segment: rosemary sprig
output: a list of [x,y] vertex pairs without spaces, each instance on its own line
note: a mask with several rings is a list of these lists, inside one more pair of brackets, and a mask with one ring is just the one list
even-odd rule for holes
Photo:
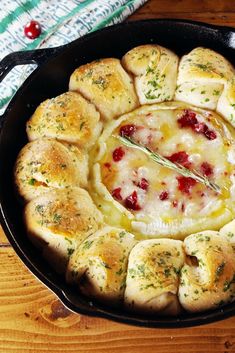
[[133,148],[138,149],[146,154],[150,159],[154,161],[160,165],[175,171],[182,175],[186,177],[190,177],[200,183],[204,185],[218,193],[221,193],[221,190],[219,186],[211,181],[205,176],[199,173],[195,170],[190,170],[177,163],[174,163],[162,156],[158,153],[151,150],[149,148],[142,145],[132,140],[130,137],[114,135],[112,136],[120,140],[125,146]]

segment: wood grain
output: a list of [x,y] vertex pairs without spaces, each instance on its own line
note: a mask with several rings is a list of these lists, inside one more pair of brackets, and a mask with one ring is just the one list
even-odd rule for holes
[[177,353],[188,352],[235,352],[235,319],[231,319],[201,327],[182,329],[173,329],[167,330],[139,328],[112,322],[102,319],[92,318],[75,314],[66,309],[52,293],[34,277],[30,273],[16,256],[11,248],[1,248],[0,267],[0,348],[1,353],[22,353],[31,352],[35,353],[54,352],[97,352],[123,353],[151,352],[173,352]]
[[132,15],[128,20],[139,20],[147,18],[163,18],[186,19],[205,22],[213,24],[228,26],[235,26],[235,2],[228,0],[180,0],[176,1],[172,0],[152,0],[154,1],[149,1],[141,8]]
[[[148,329],[125,325],[98,318],[93,318],[72,313],[62,305],[56,297],[28,271],[15,254],[4,234],[0,228],[0,353],[61,353],[74,352],[91,353],[151,353],[155,352],[162,353],[216,353],[228,353],[235,352],[235,317],[230,319],[204,326],[185,329]],[[151,18],[177,18],[190,19],[224,25],[235,26],[235,2],[222,0],[213,1],[207,0],[151,0],[129,18],[133,20]]]
[[0,227],[0,246],[9,246],[9,242],[5,235],[1,226]]

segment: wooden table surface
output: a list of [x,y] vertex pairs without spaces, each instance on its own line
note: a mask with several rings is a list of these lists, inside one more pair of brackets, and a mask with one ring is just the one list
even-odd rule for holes
[[[113,322],[107,320],[89,317],[72,313],[62,305],[56,297],[28,271],[15,254],[1,230],[0,231],[0,353],[23,353],[66,352],[123,353],[151,352],[197,353],[202,352],[207,353],[221,352],[226,353],[235,352],[235,317],[216,323],[198,327],[185,329],[153,329],[139,328]],[[172,18],[191,19],[216,24],[235,26],[235,0],[150,0],[129,19],[134,20],[152,18]]]

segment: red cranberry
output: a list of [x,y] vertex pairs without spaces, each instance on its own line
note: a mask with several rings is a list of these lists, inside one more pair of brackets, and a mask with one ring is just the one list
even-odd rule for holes
[[175,199],[172,203],[172,204],[175,209],[178,205],[178,201],[176,200]]
[[111,164],[109,162],[105,162],[107,163],[104,163],[104,166],[108,169],[110,170],[111,168]]
[[196,131],[198,133],[202,133],[204,134],[208,129],[208,127],[203,123],[198,123],[194,125],[194,131]]
[[24,33],[26,37],[30,39],[34,39],[38,37],[41,33],[41,26],[38,21],[31,20],[29,23],[28,22],[24,28]]
[[176,153],[175,153],[168,157],[165,157],[171,161],[171,162],[180,164],[185,167],[189,168],[191,164],[192,163],[188,160],[189,156],[185,151],[180,151]]
[[207,138],[207,139],[212,140],[216,139],[217,136],[215,132],[211,130],[208,130],[204,133]]
[[131,137],[134,133],[136,130],[136,126],[132,124],[128,124],[123,126],[120,128],[120,135],[122,136],[126,136]]
[[117,200],[121,200],[120,201],[122,200],[121,191],[121,187],[117,187],[119,188],[115,188],[112,192],[112,196]]
[[194,180],[194,179],[190,177],[186,177],[182,176],[177,178],[178,182],[178,188],[182,193],[186,193],[189,194],[191,190],[191,188],[196,184],[196,180]]
[[138,198],[137,193],[136,191],[132,191],[134,192],[126,198],[125,201],[125,206],[130,209],[136,211],[141,209],[141,208],[138,204]]
[[149,186],[149,182],[144,178],[140,179],[142,180],[137,184],[138,187],[144,190],[147,190]]
[[196,114],[193,112],[191,112],[187,110],[185,110],[184,113],[177,121],[181,128],[188,127],[189,127],[194,131],[201,134],[204,134],[205,137],[210,140],[214,140],[217,136],[215,132],[211,130],[210,131],[208,127],[205,123],[201,122],[201,123],[197,121]]
[[125,152],[123,148],[121,147],[116,148],[113,152],[113,160],[116,162],[121,161],[123,157],[125,154]]
[[203,175],[207,176],[211,176],[213,173],[213,167],[207,162],[203,162],[201,165],[201,170]]
[[159,199],[162,201],[167,200],[169,197],[169,193],[167,191],[163,191],[159,196]]
[[198,122],[196,117],[196,113],[193,112],[188,110],[185,110],[183,115],[177,120],[181,128],[182,127],[190,127],[194,125]]

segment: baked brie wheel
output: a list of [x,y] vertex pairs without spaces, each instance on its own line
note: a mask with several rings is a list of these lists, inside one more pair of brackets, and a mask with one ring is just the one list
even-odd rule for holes
[[235,69],[222,55],[206,48],[196,48],[180,58],[169,49],[155,44],[147,44],[132,49],[124,55],[122,59],[110,58],[99,59],[76,68],[68,80],[69,91],[48,99],[41,103],[26,124],[26,130],[29,142],[20,151],[15,164],[14,177],[17,192],[24,204],[24,219],[28,237],[56,271],[65,275],[66,281],[87,297],[110,305],[121,306],[126,310],[153,315],[179,315],[182,311],[197,312],[209,310],[233,301],[235,297],[235,81]]
[[[107,220],[116,226],[120,221],[123,226],[128,225],[130,231],[134,232],[137,236],[158,237],[169,237],[182,240],[187,234],[207,229],[218,229],[234,217],[234,178],[233,174],[235,150],[232,134],[216,113],[176,102],[145,106],[123,116],[107,126],[99,140],[99,151],[93,167],[94,191],[94,199],[104,199],[103,212]],[[124,146],[117,137],[125,136],[176,163],[182,165],[190,170],[195,170],[208,177],[221,187],[222,192],[218,193],[189,177],[182,176],[176,171],[159,165],[140,150]]]

